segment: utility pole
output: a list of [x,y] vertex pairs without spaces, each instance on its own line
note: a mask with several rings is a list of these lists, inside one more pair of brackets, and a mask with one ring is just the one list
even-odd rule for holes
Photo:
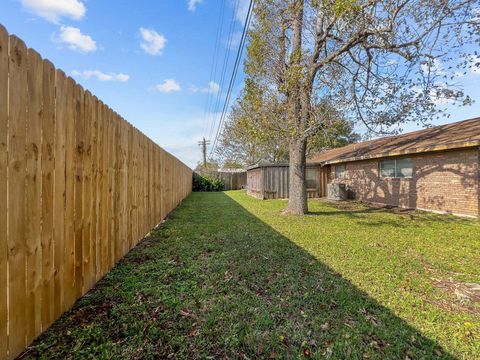
[[210,143],[210,141],[207,141],[204,137],[203,140],[197,143],[202,147],[203,163],[204,168],[206,168],[207,164],[206,155],[207,149],[207,145],[211,144]]

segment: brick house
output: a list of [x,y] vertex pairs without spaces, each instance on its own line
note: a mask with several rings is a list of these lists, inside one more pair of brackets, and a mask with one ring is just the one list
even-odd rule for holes
[[307,163],[321,165],[320,176],[330,182],[345,183],[352,198],[362,201],[381,204],[475,217],[479,217],[480,195],[480,118],[467,120],[395,136],[358,143],[320,153],[310,158]]

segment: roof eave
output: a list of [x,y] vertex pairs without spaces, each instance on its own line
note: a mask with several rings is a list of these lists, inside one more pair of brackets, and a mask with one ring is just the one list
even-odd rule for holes
[[480,140],[473,141],[468,141],[460,143],[454,143],[442,145],[434,146],[423,147],[412,149],[405,151],[396,151],[355,157],[336,159],[324,161],[315,162],[322,165],[336,164],[341,163],[351,162],[374,159],[397,156],[408,155],[423,153],[442,151],[453,150],[458,149],[469,148],[473,147],[480,146]]

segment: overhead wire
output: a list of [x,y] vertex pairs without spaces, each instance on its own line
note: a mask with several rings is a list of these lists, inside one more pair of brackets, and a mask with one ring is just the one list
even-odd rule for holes
[[[226,1],[223,1],[220,8],[219,17],[216,33],[214,46],[213,51],[213,55],[208,86],[210,86],[211,82],[216,80],[214,79],[216,74],[220,47],[219,44],[223,30],[223,27]],[[209,108],[210,110],[213,95],[208,91],[205,105],[202,125],[203,133],[203,137],[205,137],[207,132],[208,124],[207,118]]]
[[250,2],[244,26],[240,43],[237,52],[237,54],[228,89],[219,123],[217,129],[215,137],[210,153],[210,158],[215,150],[217,142],[223,126],[230,101],[231,94],[238,70],[240,62],[246,42],[246,38],[250,24],[254,6],[254,0],[250,0]]
[[222,92],[224,88],[226,79],[226,75],[228,67],[233,39],[233,35],[234,27],[240,0],[236,0],[230,21],[230,26],[228,35],[227,46],[225,50],[225,54],[222,67],[220,74],[219,89],[216,100],[214,104],[213,108],[210,109],[209,113],[211,121],[210,127],[209,138],[210,140],[212,138],[217,121],[218,116],[217,115],[220,105],[222,96]]

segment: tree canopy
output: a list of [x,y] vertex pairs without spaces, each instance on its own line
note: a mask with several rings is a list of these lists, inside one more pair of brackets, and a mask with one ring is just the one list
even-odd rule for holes
[[378,133],[399,130],[403,123],[411,121],[426,124],[442,113],[441,105],[446,103],[464,105],[471,104],[471,99],[457,84],[456,75],[479,63],[478,53],[480,20],[478,0],[256,0],[255,5],[255,18],[250,32],[245,65],[246,78],[244,91],[252,117],[253,131],[260,138],[277,134],[288,147],[290,167],[289,180],[289,201],[287,212],[301,214],[307,211],[305,180],[305,161],[309,139],[320,132],[329,132],[339,114],[344,119],[363,124],[370,131]]

